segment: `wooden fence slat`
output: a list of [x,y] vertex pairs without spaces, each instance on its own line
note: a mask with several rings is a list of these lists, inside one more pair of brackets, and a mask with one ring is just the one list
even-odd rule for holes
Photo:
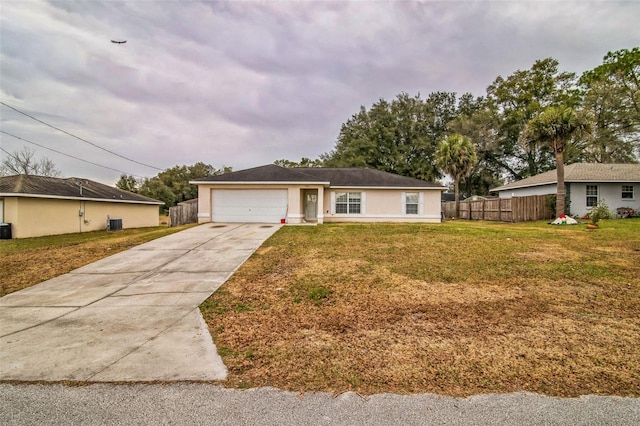
[[[507,199],[494,199],[470,201],[461,201],[459,219],[499,221],[512,222],[520,222],[552,219],[552,213],[548,205],[548,199],[549,195],[533,195],[535,196],[514,197]],[[455,218],[455,202],[448,202],[442,203],[442,209],[445,218]]]
[[186,204],[170,207],[169,212],[170,226],[172,227],[184,225],[184,224],[197,223],[197,216],[198,208],[197,203],[189,203],[191,204]]

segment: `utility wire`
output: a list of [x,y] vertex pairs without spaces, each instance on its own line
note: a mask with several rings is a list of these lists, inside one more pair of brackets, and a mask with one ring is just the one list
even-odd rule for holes
[[57,130],[68,135],[91,145],[97,148],[119,157],[124,159],[138,164],[147,167],[158,170],[163,170],[163,169],[150,165],[137,161],[114,152],[100,146],[96,144],[66,131],[57,127],[47,123],[31,115],[20,110],[5,103],[0,101],[0,105],[1,104],[11,109],[36,121],[47,126]]
[[[32,144],[37,146],[57,153],[77,160],[107,169],[121,173],[126,175],[130,175],[141,178],[146,178],[146,177],[133,174],[96,163],[53,149],[29,140],[20,137],[12,134],[0,129],[0,133],[2,133],[15,138]],[[9,155],[13,157],[13,155],[4,149],[0,147],[0,149]]]
[[17,157],[13,154],[9,152],[0,146],[0,151],[3,151],[4,152],[12,158],[17,159]]

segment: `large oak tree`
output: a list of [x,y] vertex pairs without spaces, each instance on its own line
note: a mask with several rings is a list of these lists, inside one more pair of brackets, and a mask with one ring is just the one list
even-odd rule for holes
[[455,93],[438,92],[430,94],[424,101],[419,95],[412,97],[405,93],[401,93],[391,102],[381,99],[368,110],[363,107],[346,122],[342,126],[335,146],[332,151],[321,156],[324,165],[332,167],[369,167],[397,174],[431,181],[439,178],[441,174],[435,165],[435,154],[438,142],[447,131],[449,122],[456,116],[456,97]]
[[218,170],[208,164],[199,162],[190,166],[185,165],[172,167],[161,172],[157,175],[151,178],[145,179],[137,179],[133,176],[129,175],[121,175],[116,185],[118,188],[138,193],[145,196],[159,200],[164,202],[166,209],[180,202],[196,198],[198,194],[197,186],[189,183],[191,181],[231,171],[231,168],[227,167]]
[[530,69],[516,71],[506,78],[498,77],[487,89],[487,108],[493,109],[499,118],[495,134],[495,157],[504,169],[509,179],[522,179],[554,168],[554,156],[546,145],[523,146],[518,140],[527,122],[539,114],[547,107],[560,104],[576,107],[580,101],[580,93],[577,89],[575,73],[559,71],[559,62],[552,58],[535,61]]
[[612,162],[624,163],[637,161],[640,157],[640,48],[636,47],[632,49],[624,49],[608,53],[603,60],[603,64],[583,74],[580,80],[581,86],[585,92],[584,101],[584,108],[590,111],[593,118],[594,136],[586,142],[584,157],[586,161],[607,163]]

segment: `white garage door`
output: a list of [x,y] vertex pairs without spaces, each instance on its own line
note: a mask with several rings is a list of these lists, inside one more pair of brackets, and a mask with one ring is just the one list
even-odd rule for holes
[[264,190],[212,190],[212,210],[214,222],[253,222],[278,223],[286,217],[287,209],[287,189],[266,189]]

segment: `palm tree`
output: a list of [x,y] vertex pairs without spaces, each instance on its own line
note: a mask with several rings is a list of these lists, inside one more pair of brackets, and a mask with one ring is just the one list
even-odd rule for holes
[[527,123],[520,137],[522,143],[527,147],[539,144],[547,144],[555,154],[557,175],[556,210],[556,215],[561,216],[565,214],[565,193],[564,170],[564,150],[575,136],[590,132],[591,128],[591,121],[585,111],[578,111],[566,106],[550,106]]
[[469,173],[477,162],[477,157],[474,145],[468,137],[458,134],[453,134],[448,136],[439,143],[436,155],[436,165],[443,171],[454,179],[455,207],[455,211],[456,217],[459,217],[459,184],[461,179]]

